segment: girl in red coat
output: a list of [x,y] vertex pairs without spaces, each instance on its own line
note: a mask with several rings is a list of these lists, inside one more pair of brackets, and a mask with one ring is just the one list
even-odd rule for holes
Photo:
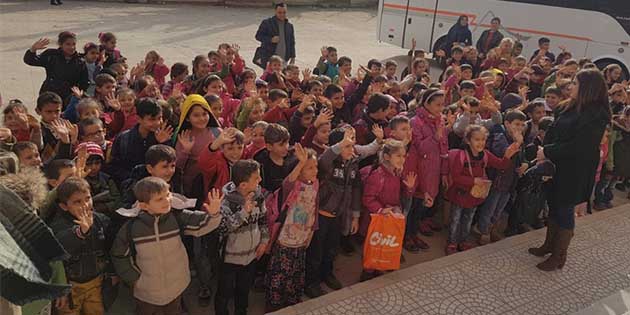
[[[387,140],[383,146],[379,155],[380,164],[377,166],[367,166],[361,169],[361,177],[364,178],[364,190],[362,200],[364,208],[364,212],[361,217],[360,224],[360,231],[361,235],[366,236],[370,220],[370,214],[394,215],[395,214],[402,215],[402,203],[403,191],[405,198],[410,198],[414,192],[416,179],[416,173],[412,172],[408,173],[403,180],[401,175],[404,166],[407,153],[405,143],[395,140]],[[379,274],[372,270],[364,270],[361,276],[361,281],[368,280]]]
[[515,143],[509,146],[501,159],[485,149],[488,132],[485,127],[478,125],[469,125],[465,133],[466,149],[454,149],[449,152],[449,166],[451,181],[446,195],[452,204],[450,215],[450,222],[447,247],[445,251],[447,255],[472,248],[471,243],[467,242],[473,218],[477,208],[487,197],[491,184],[486,175],[486,168],[505,169],[511,165],[510,158],[520,150],[520,144]]

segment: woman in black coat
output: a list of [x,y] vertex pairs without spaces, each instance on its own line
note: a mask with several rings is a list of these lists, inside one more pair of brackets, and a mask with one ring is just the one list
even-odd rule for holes
[[556,172],[547,189],[547,200],[549,207],[549,218],[547,234],[544,244],[540,247],[528,249],[531,254],[541,257],[549,253],[553,254],[547,260],[537,265],[540,270],[550,271],[562,268],[566,262],[567,252],[573,233],[575,222],[574,209],[576,205],[590,200],[594,185],[595,176],[600,157],[600,145],[606,126],[610,123],[611,115],[608,99],[606,83],[601,72],[596,69],[581,70],[574,78],[571,99],[561,107],[545,137],[544,146],[538,150],[538,162],[548,159],[556,165]]
[[43,38],[34,43],[30,49],[25,52],[24,61],[27,65],[44,67],[46,71],[46,77],[40,89],[40,94],[47,91],[55,92],[64,100],[64,104],[67,104],[71,95],[71,88],[76,86],[85,91],[89,87],[88,71],[85,63],[76,50],[76,34],[67,31],[63,31],[58,36],[58,42],[59,48],[49,48],[37,56],[37,50],[44,49],[50,43],[49,39]]
[[458,18],[457,23],[451,27],[447,35],[445,50],[448,56],[450,57],[453,44],[458,43],[463,47],[470,46],[472,45],[472,34],[468,26],[468,16],[463,15]]

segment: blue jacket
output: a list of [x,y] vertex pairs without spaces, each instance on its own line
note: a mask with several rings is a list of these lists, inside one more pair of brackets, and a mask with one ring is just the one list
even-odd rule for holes
[[[516,184],[518,180],[518,175],[516,170],[520,165],[523,160],[522,153],[518,153],[510,160],[512,161],[511,166],[503,170],[489,169],[488,172],[489,178],[493,180],[493,186],[492,188],[502,192],[512,192],[516,188]],[[488,150],[495,155],[500,158],[504,156],[506,150],[514,141],[508,133],[503,124],[498,124],[491,129],[487,144]]]

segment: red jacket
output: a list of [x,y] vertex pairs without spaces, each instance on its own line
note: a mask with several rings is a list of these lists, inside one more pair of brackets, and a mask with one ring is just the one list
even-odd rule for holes
[[[470,192],[474,184],[474,178],[481,178],[488,179],[486,173],[486,168],[490,167],[501,170],[506,169],[511,166],[511,160],[508,158],[498,158],[489,151],[485,150],[477,157],[473,157],[469,150],[454,149],[449,152],[450,183],[446,195],[449,201],[456,205],[466,208],[472,208],[481,204],[486,199],[481,199],[473,197]],[[468,158],[465,156],[468,152]]]
[[204,190],[206,192],[210,191],[210,188],[216,188],[220,190],[230,181],[230,167],[227,160],[221,151],[212,151],[208,150],[203,150],[198,158],[197,165],[203,176]]
[[226,128],[235,126],[236,116],[237,111],[241,104],[241,100],[233,98],[231,94],[225,92],[220,95],[222,102],[223,109],[222,110],[221,117],[223,120],[222,126]]
[[[428,193],[431,197],[435,199],[439,191],[441,175],[447,175],[449,170],[448,163],[448,142],[447,131],[441,116],[432,116],[424,107],[420,107],[417,111],[416,116],[412,118],[411,122],[412,130],[412,145],[417,155],[417,160],[415,172],[418,176],[418,186],[416,190],[415,197],[420,198],[424,198],[424,194]],[[444,127],[444,133],[441,139],[437,140],[436,133],[439,126]]]
[[282,108],[277,106],[272,109],[266,112],[263,117],[263,120],[269,123],[278,123],[288,129],[290,119],[294,113],[299,107],[295,106],[290,108]]
[[361,235],[366,235],[369,225],[371,219],[370,214],[375,213],[380,213],[382,209],[390,207],[398,208],[398,212],[402,212],[401,200],[403,189],[406,196],[411,196],[413,191],[408,189],[402,182],[401,176],[394,173],[382,165],[372,171],[372,166],[367,166],[361,169],[362,177],[367,176],[364,182],[364,188],[362,200],[364,208],[360,218],[360,230]]

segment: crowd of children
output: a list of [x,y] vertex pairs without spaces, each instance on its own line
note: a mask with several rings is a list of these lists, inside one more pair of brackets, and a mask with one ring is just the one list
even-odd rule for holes
[[[99,43],[85,43],[82,52],[76,51],[77,35],[62,31],[58,39],[59,48],[45,49],[50,40],[38,40],[23,56],[27,65],[45,67],[48,75],[32,112],[17,98],[4,105],[0,135],[1,149],[15,153],[21,173],[40,168],[48,186],[47,200],[38,205],[37,213],[51,228],[70,256],[64,263],[66,281],[73,286],[68,298],[54,303],[58,314],[102,314],[111,302],[101,296],[106,284],[131,286],[138,314],[180,314],[182,294],[194,275],[201,280],[200,303],[214,297],[215,314],[227,314],[233,300],[235,314],[247,314],[249,290],[254,286],[265,287],[267,312],[301,302],[303,294],[313,298],[324,294],[321,283],[336,291],[342,287],[333,268],[338,248],[350,253],[364,241],[371,214],[404,214],[406,221],[403,247],[409,254],[430,248],[421,236],[430,237],[448,221],[447,255],[545,225],[544,182],[553,176],[553,167],[539,167],[535,161],[537,148],[545,143],[545,134],[570,94],[572,79],[579,70],[596,67],[589,59],[572,60],[570,52],[562,51],[563,62],[555,62],[547,38],[540,39],[540,49],[531,59],[514,52],[523,46],[509,38],[497,40],[480,55],[469,39],[454,41],[439,82],[432,81],[424,51],[410,50],[408,66],[372,59],[364,67],[330,46],[323,47],[313,74],[274,55],[262,73],[257,73],[240,57],[238,44],[219,44],[217,49],[195,57],[191,66],[177,61],[168,68],[166,58],[152,49],[141,63],[132,66],[121,54],[114,33],[99,34]],[[630,85],[621,79],[623,69],[613,64],[602,71],[608,84],[613,119],[601,143],[601,159],[592,209],[600,210],[612,207],[612,190],[630,190]],[[378,270],[364,270],[361,281],[380,275]],[[507,213],[509,223],[506,231],[498,229]]]

